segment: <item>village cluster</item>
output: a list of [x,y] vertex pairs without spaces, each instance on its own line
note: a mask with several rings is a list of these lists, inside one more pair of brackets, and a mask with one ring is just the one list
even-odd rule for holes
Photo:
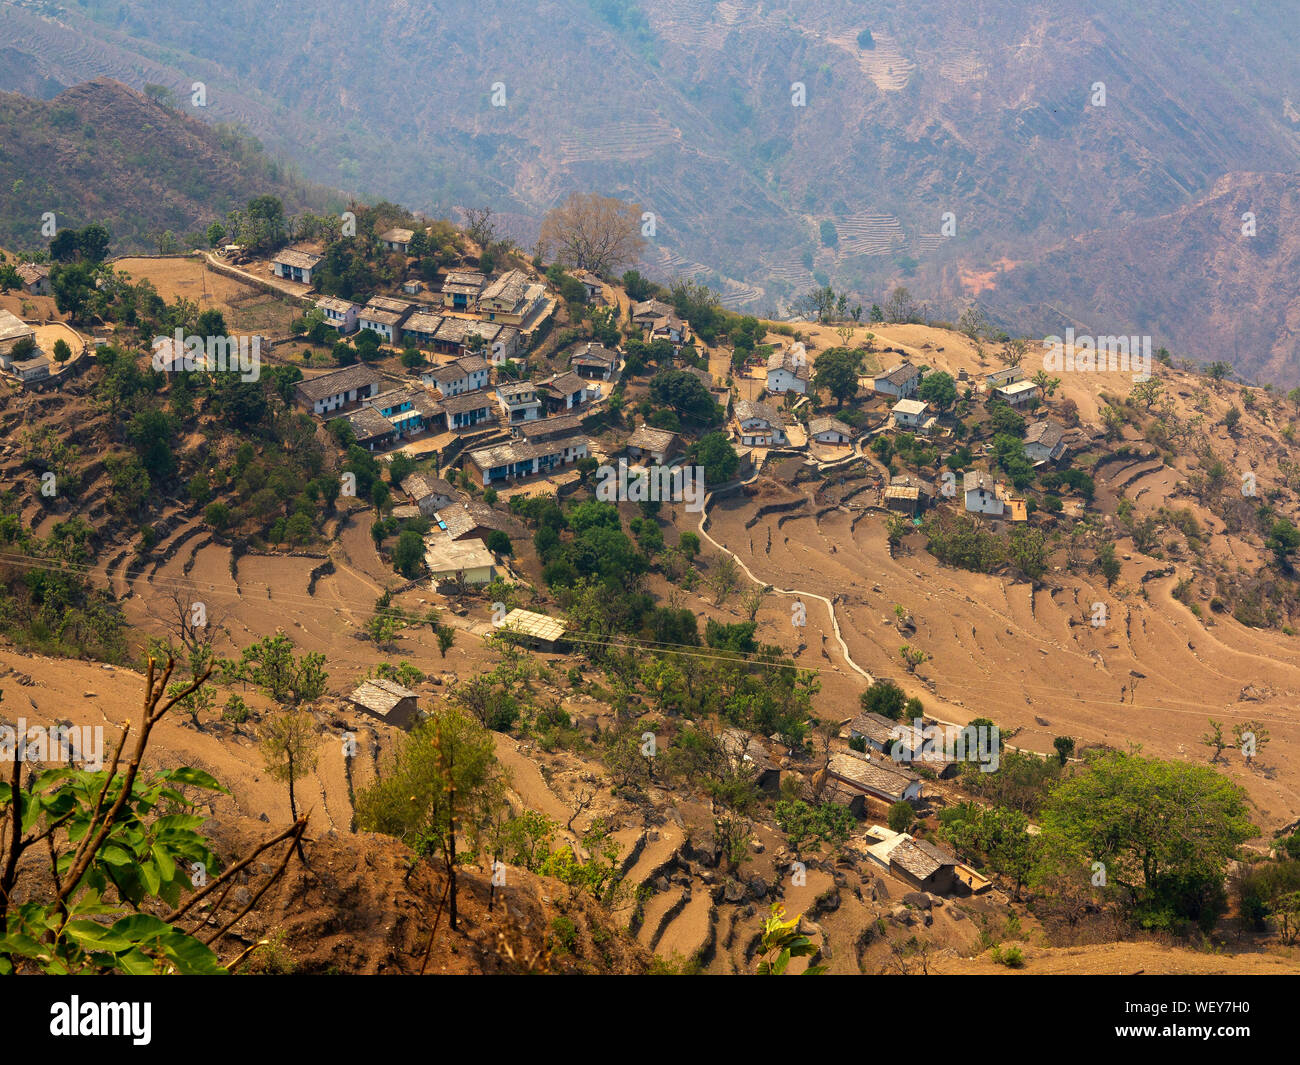
[[[493,278],[478,269],[448,268],[438,292],[417,279],[402,283],[402,296],[376,295],[364,303],[326,295],[314,300],[322,320],[345,338],[369,330],[390,348],[417,348],[427,361],[416,380],[395,377],[362,362],[310,377],[297,384],[296,397],[304,408],[326,421],[344,420],[357,444],[380,454],[400,449],[415,457],[435,457],[440,472],[458,468],[477,489],[509,491],[532,480],[571,481],[575,464],[589,456],[607,464],[615,459],[583,432],[584,421],[601,410],[625,369],[625,354],[592,339],[562,353],[563,367],[540,380],[519,379],[513,373],[556,311],[557,302],[544,281],[515,268]],[[720,386],[706,369],[685,365],[722,409],[744,478],[773,451],[808,454],[825,467],[854,456],[881,433],[902,432],[929,439],[945,435],[940,413],[920,396],[924,369],[906,360],[869,378],[870,402],[887,404],[870,425],[821,414],[797,423],[798,409],[810,400],[812,361],[802,342],[772,344],[754,369],[764,386],[759,399],[735,399],[730,381]],[[445,478],[414,474],[402,484],[406,506],[435,521],[425,558],[435,583],[485,584],[495,577],[494,557],[484,544],[493,530],[519,535],[511,518],[454,487],[455,473]],[[967,512],[1025,522],[1027,501],[989,473],[968,469],[960,480],[948,473],[940,484],[906,473],[879,487],[879,505],[913,517],[938,502],[961,496]],[[651,469],[680,466],[691,443],[678,432],[641,423],[621,442],[620,465],[648,477]],[[676,353],[693,341],[689,325],[665,301],[651,299],[630,304],[627,317],[646,342],[667,341]],[[1017,365],[986,374],[979,390],[1019,412],[1037,405],[1042,390]],[[1025,456],[1036,465],[1057,463],[1071,446],[1065,427],[1044,417],[1029,425],[1024,440]],[[310,289],[322,256],[302,247],[289,247],[270,258],[271,274]],[[406,255],[415,235],[411,229],[391,228],[377,237],[385,251]],[[607,288],[594,273],[573,271],[592,305],[607,303]],[[963,369],[957,384],[974,386]]]
[[[37,386],[59,372],[59,364],[53,348],[60,338],[68,346],[61,357],[65,360],[77,350],[84,348],[84,343],[70,328],[57,322],[39,327],[23,320],[8,310],[0,309],[0,370],[26,388]],[[45,264],[20,263],[15,267],[24,293],[33,296],[50,296],[50,268]]]

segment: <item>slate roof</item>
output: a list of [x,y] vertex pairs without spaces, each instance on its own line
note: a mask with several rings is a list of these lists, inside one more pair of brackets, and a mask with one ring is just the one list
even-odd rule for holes
[[875,377],[876,382],[887,381],[897,387],[901,387],[920,375],[920,369],[909,362],[904,362],[899,365]]
[[349,697],[351,701],[381,716],[387,716],[402,700],[410,698],[419,698],[417,693],[393,681],[382,678],[372,678],[365,681],[354,690]]
[[297,382],[296,388],[303,397],[313,402],[370,385],[383,385],[383,380],[379,374],[366,365],[357,364]]
[[782,423],[776,409],[767,403],[747,400],[738,400],[734,406],[735,417],[742,422],[752,419],[761,419],[774,427],[780,427]]
[[636,428],[628,438],[626,446],[639,448],[646,451],[655,452],[666,452],[671,448],[678,438],[678,434],[671,431],[652,427],[643,423]]

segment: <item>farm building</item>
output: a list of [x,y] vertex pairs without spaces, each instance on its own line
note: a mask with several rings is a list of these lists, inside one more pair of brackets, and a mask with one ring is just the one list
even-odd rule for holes
[[353,301],[326,295],[317,301],[316,306],[321,312],[326,324],[336,329],[343,336],[349,335],[357,329],[359,308]]
[[920,777],[878,756],[871,758],[851,751],[832,755],[828,767],[828,774],[848,787],[891,804],[901,801],[914,801],[920,799],[924,782]]
[[597,342],[590,342],[585,344],[571,355],[569,361],[570,368],[580,376],[588,380],[600,380],[609,381],[615,379],[620,362],[619,354]]
[[1043,420],[1031,424],[1026,431],[1023,447],[1026,455],[1033,463],[1048,462],[1056,462],[1066,454],[1068,447],[1065,441],[1063,428],[1055,422],[1048,420]]
[[919,387],[921,379],[921,370],[909,362],[904,362],[882,374],[874,376],[873,387],[875,393],[906,399],[914,395]]
[[966,511],[995,516],[1003,515],[1005,506],[990,475],[980,471],[966,471],[963,477],[963,487]]
[[901,399],[891,408],[891,413],[895,426],[901,429],[921,430],[926,424],[929,419],[928,414],[929,409],[927,403],[921,400]]
[[542,651],[549,652],[556,650],[564,635],[566,626],[563,621],[536,612],[515,608],[508,613],[497,626],[498,630],[509,633],[519,642]]
[[393,681],[382,678],[372,678],[365,681],[352,692],[348,699],[358,710],[385,722],[404,729],[408,729],[419,720],[418,694]]
[[450,584],[476,586],[490,583],[495,578],[495,558],[479,539],[469,538],[462,540],[452,540],[445,532],[438,530],[425,537],[425,561],[431,575],[434,588]]
[[680,435],[672,431],[652,427],[642,423],[632,433],[627,440],[626,447],[629,458],[645,461],[655,465],[665,465],[684,452]]
[[285,249],[275,255],[271,262],[271,270],[274,275],[283,279],[311,285],[313,272],[324,258],[318,254],[298,249]]
[[378,394],[384,380],[371,368],[358,364],[300,381],[295,387],[295,395],[299,402],[310,408],[313,413],[319,415],[342,409]]
[[473,312],[477,310],[479,296],[486,284],[486,276],[479,271],[461,270],[452,270],[447,273],[441,290],[446,309],[461,312]]
[[839,445],[851,443],[854,435],[853,429],[845,423],[832,417],[823,416],[810,419],[808,427],[809,435],[812,440],[822,444]]
[[889,853],[889,873],[920,890],[946,895],[952,892],[957,861],[956,857],[927,841],[909,837],[898,843]]
[[767,360],[766,388],[769,393],[780,394],[790,391],[806,395],[809,381],[809,367],[804,345],[800,343],[773,353]]
[[409,229],[398,227],[393,227],[379,234],[377,239],[387,251],[393,251],[405,255],[409,253],[409,246],[414,236],[414,232]]
[[996,388],[994,393],[996,397],[1005,401],[1012,407],[1018,409],[1028,405],[1039,397],[1039,388],[1032,381],[1020,380]]

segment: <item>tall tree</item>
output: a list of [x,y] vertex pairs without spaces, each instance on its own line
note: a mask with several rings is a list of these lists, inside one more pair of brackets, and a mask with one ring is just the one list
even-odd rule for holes
[[555,248],[555,259],[563,265],[602,274],[612,274],[637,260],[646,244],[641,229],[641,206],[594,193],[574,192],[562,205],[549,211],[542,223],[540,239],[545,249]]
[[[317,764],[317,739],[314,721],[308,713],[292,711],[272,717],[262,738],[261,751],[266,769],[273,778],[287,784],[291,815],[294,821],[298,820],[295,791],[296,781],[314,771]],[[304,858],[300,840],[297,849],[300,858]]]
[[471,716],[454,707],[444,706],[410,733],[398,747],[393,764],[376,783],[357,796],[358,825],[365,830],[382,832],[404,840],[424,859],[442,858],[448,875],[449,918],[452,929],[458,928],[456,868],[460,843],[467,840],[470,847],[476,849],[503,802],[506,779],[496,757],[492,734]]

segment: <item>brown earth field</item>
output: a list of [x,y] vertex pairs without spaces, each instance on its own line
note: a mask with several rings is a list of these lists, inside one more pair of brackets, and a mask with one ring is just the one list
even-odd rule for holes
[[[1251,770],[1231,749],[1222,768],[1246,788],[1256,806],[1256,823],[1271,832],[1300,818],[1300,709],[1300,666],[1295,637],[1204,611],[1201,619],[1172,595],[1181,578],[1193,575],[1189,558],[1145,556],[1111,517],[1107,516],[1124,569],[1112,589],[1099,574],[1070,575],[1059,552],[1037,588],[1028,581],[979,574],[940,565],[913,534],[891,556],[881,511],[864,506],[874,493],[850,494],[884,473],[872,459],[865,477],[789,483],[800,462],[765,467],[756,500],[734,492],[716,499],[706,529],[763,582],[831,598],[853,661],[869,674],[894,679],[939,719],[960,723],[989,716],[1004,730],[1017,730],[1010,744],[1049,753],[1056,735],[1074,736],[1081,745],[1139,743],[1148,755],[1206,763],[1209,753],[1199,742],[1211,716],[1226,726],[1247,719],[1265,723],[1271,740]],[[1259,567],[1266,555],[1258,543],[1223,533],[1224,523],[1185,491],[1188,459],[1165,465],[1158,456],[1097,463],[1097,510],[1111,510],[1121,491],[1143,516],[1167,505],[1192,508],[1207,535],[1209,558],[1230,567]],[[791,596],[770,596],[760,614],[759,639],[795,649],[797,662],[822,674],[821,714],[839,719],[853,716],[864,680],[842,659],[823,603],[809,601],[807,633],[797,638],[790,622]],[[1295,517],[1296,503],[1278,466],[1295,452],[1279,435],[1292,413],[1275,405],[1244,414],[1240,433],[1230,439],[1220,425],[1211,445],[1231,470],[1253,470],[1262,495],[1281,488],[1280,512]],[[958,334],[919,325],[870,326],[877,343],[896,350],[883,361],[903,359],[975,378],[1002,365]],[[1103,393],[1125,397],[1132,381],[1123,373],[1062,373],[1063,383],[1048,409],[1067,397],[1077,402],[1084,426],[1097,421]],[[1156,366],[1182,410],[1195,392],[1207,390],[1211,421],[1232,402],[1231,387],[1208,388],[1205,379]],[[804,504],[749,526],[756,504],[800,501]],[[929,655],[913,676],[904,672],[898,652],[905,642]],[[843,343],[830,327],[811,327],[822,350]],[[1107,623],[1097,628],[1089,622],[1095,602],[1107,604]],[[911,614],[916,632],[900,633],[895,606]],[[678,513],[680,528],[695,528],[694,517]],[[1031,375],[1040,364],[1032,352],[1024,364]],[[1141,445],[1130,427],[1123,443]],[[1148,576],[1171,564],[1169,576]]]
[[197,256],[162,257],[125,257],[115,260],[112,265],[136,281],[148,280],[167,303],[182,298],[195,302],[200,311],[214,309],[221,311],[233,329],[232,317],[237,318],[242,332],[275,335],[287,333],[290,322],[301,314],[301,310],[269,293],[212,270]]

